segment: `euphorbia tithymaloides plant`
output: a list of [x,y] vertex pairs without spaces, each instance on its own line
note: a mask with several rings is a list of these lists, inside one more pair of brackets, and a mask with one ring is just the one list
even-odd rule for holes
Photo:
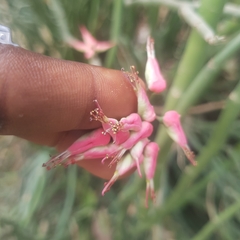
[[[154,177],[159,149],[158,143],[152,142],[147,138],[152,134],[153,128],[151,122],[155,120],[156,116],[154,109],[150,102],[145,90],[141,83],[134,66],[131,66],[131,72],[122,71],[131,84],[135,92],[138,101],[138,113],[133,113],[119,120],[106,116],[97,100],[94,101],[97,107],[90,112],[90,120],[101,121],[102,127],[82,136],[76,141],[65,151],[57,156],[51,158],[47,163],[43,164],[48,170],[59,165],[67,166],[78,162],[84,159],[102,159],[102,165],[106,159],[110,159],[109,168],[116,164],[116,169],[111,179],[105,183],[102,195],[106,193],[118,178],[137,168],[140,178],[142,175],[140,165],[143,164],[143,168],[146,176],[146,206],[148,206],[148,195],[154,200],[155,196],[153,179]],[[148,87],[150,90],[158,93],[163,91],[166,87],[166,82],[161,73],[158,62],[155,57],[154,46],[154,40],[149,37],[147,43],[147,51],[148,57],[145,74]],[[180,122],[180,115],[175,111],[168,111],[163,116],[162,121],[170,136],[183,150],[190,162],[195,165],[194,155],[189,148],[185,135]]]

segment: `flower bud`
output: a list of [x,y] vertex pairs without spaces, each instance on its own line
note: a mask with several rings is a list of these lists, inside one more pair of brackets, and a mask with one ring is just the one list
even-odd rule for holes
[[154,44],[154,40],[149,37],[148,36],[147,45],[147,55],[148,57],[146,65],[145,74],[146,81],[149,89],[154,92],[159,93],[165,90],[166,86],[166,82],[164,78],[161,73],[159,65],[155,56]]
[[125,73],[135,92],[137,97],[138,105],[138,113],[144,121],[146,121],[151,122],[155,120],[156,116],[154,109],[149,100],[145,90],[143,86],[141,85],[140,80],[138,76],[138,72],[136,70],[134,66],[130,66],[131,72],[123,72]]
[[[71,145],[67,150],[60,154],[51,158],[49,161],[43,164],[43,167],[46,167],[48,171],[49,170],[57,166],[58,165],[62,165],[66,166],[74,163],[74,159],[73,156],[78,155],[88,150],[97,146],[102,146],[107,145],[110,141],[111,140],[110,135],[103,134],[104,130],[101,128],[98,129],[94,130],[93,131],[82,136]],[[71,163],[67,163],[68,159],[69,157]]]
[[147,144],[144,150],[144,160],[143,158],[144,169],[146,176],[146,201],[145,203],[147,208],[148,206],[148,197],[150,193],[150,195],[153,201],[155,200],[154,186],[154,182],[153,180],[155,172],[156,167],[159,148],[158,144],[154,142],[151,142]]
[[195,166],[197,165],[197,162],[195,160],[195,156],[193,152],[190,149],[188,145],[186,137],[181,125],[180,118],[180,114],[179,114],[175,111],[167,111],[163,117],[163,122],[167,129],[167,131],[170,137],[181,147],[189,161]]
[[[122,176],[136,167],[136,163],[133,159],[131,155],[129,153],[125,155],[124,156],[118,163],[117,163],[115,172],[114,172],[113,176],[109,181],[105,183],[104,189],[102,191],[102,195],[103,195],[108,191],[109,191],[111,187],[115,182],[118,178]],[[141,159],[140,161],[141,163],[143,159]]]

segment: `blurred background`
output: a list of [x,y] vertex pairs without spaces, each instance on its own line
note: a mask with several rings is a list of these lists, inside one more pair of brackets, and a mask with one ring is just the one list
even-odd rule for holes
[[[81,40],[79,26],[84,24],[97,40],[115,42],[116,46],[106,52],[97,54],[97,62],[103,66],[118,69],[129,69],[129,65],[135,65],[143,80],[146,61],[146,39],[150,34],[155,40],[156,56],[160,64],[163,74],[167,80],[168,88],[163,94],[150,96],[159,116],[168,109],[176,109],[181,113],[183,126],[186,132],[189,144],[196,154],[199,164],[195,168],[189,165],[180,149],[167,138],[164,130],[156,121],[153,139],[158,142],[161,148],[155,179],[157,197],[156,204],[149,204],[149,208],[145,208],[145,182],[135,174],[126,179],[117,182],[105,196],[100,195],[105,180],[98,179],[82,169],[72,166],[67,169],[61,167],[48,171],[42,168],[42,163],[47,161],[55,150],[35,145],[11,136],[0,136],[0,240],[55,240],[82,239],[113,240],[130,239],[143,240],[230,239],[240,239],[240,118],[240,92],[239,88],[240,70],[240,0],[231,1],[221,0],[184,1],[162,0],[147,1],[99,0],[0,0],[0,24],[11,28],[13,41],[25,49],[58,58],[88,63],[93,63],[82,54],[68,45],[66,40],[69,36]],[[173,99],[173,94],[176,89],[184,93],[179,100]]]

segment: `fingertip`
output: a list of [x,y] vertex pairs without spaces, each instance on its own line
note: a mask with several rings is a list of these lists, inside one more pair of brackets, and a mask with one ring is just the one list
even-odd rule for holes
[[117,118],[124,117],[137,110],[137,100],[133,89],[122,71],[109,69],[71,61],[56,59],[31,52],[18,47],[8,46],[1,46],[0,51],[1,55],[0,62],[3,62],[9,68],[2,68],[2,77],[0,78],[1,102],[6,103],[2,111],[6,122],[1,130],[1,134],[11,134],[21,136],[26,136],[28,131],[33,135],[39,133],[64,132],[79,129],[91,129],[99,126],[101,124],[90,120],[90,111],[96,107],[92,101],[96,98],[107,116]]
[[94,82],[95,92],[94,96],[98,101],[104,112],[107,116],[119,119],[122,117],[125,117],[134,112],[136,112],[137,108],[137,102],[136,95],[129,81],[126,76],[122,71],[118,70],[109,69],[103,68],[96,68],[93,72],[94,78]]
[[106,160],[106,162],[104,162],[104,165],[101,161],[101,159],[86,159],[88,160],[83,160],[78,163],[78,165],[86,170],[92,174],[100,178],[107,180],[111,179],[112,175],[113,176],[116,166],[116,164],[115,164],[110,168],[109,169],[108,165],[110,162],[110,160]]

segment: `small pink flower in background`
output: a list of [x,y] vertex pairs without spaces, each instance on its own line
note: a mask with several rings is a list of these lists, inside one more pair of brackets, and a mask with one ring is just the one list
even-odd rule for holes
[[144,120],[150,122],[154,121],[156,117],[156,114],[153,107],[150,102],[147,95],[145,90],[141,84],[138,76],[138,72],[136,71],[134,66],[131,66],[130,69],[131,69],[131,73],[129,72],[124,72],[132,85],[137,97],[138,103],[138,113],[142,118]]
[[197,165],[194,154],[190,149],[188,145],[186,137],[181,125],[180,118],[182,116],[175,111],[169,111],[165,113],[163,117],[163,122],[167,129],[167,131],[170,136],[183,150],[186,156],[191,163],[195,166]]
[[164,78],[161,73],[159,65],[155,56],[154,44],[154,40],[150,37],[148,37],[147,44],[147,55],[148,57],[146,65],[145,74],[146,81],[149,89],[154,92],[159,93],[165,90],[166,86],[166,82]]
[[80,26],[80,30],[82,37],[83,41],[75,40],[77,39],[72,39],[68,40],[68,44],[72,47],[78,51],[83,52],[86,59],[90,59],[91,58],[98,52],[102,52],[106,51],[116,45],[109,41],[100,41],[96,40],[86,28],[85,26]]
[[159,148],[158,144],[154,142],[151,142],[147,144],[144,150],[144,162],[143,160],[145,175],[146,173],[146,199],[145,204],[147,208],[148,206],[148,197],[150,193],[150,195],[153,201],[155,200],[154,186],[154,182],[153,180],[157,163],[157,159],[159,150]]

